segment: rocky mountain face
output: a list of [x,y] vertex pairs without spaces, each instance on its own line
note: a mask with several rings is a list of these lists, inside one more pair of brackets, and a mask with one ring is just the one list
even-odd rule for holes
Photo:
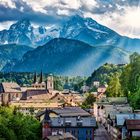
[[31,72],[36,71],[41,72],[39,71],[43,70],[43,72],[65,75],[82,75],[80,76],[90,75],[93,71],[95,69],[103,64],[107,62],[110,63],[115,63],[115,64],[128,62],[129,54],[125,51],[119,48],[117,48],[113,46],[104,46],[98,47],[100,46],[94,47],[89,45],[83,42],[76,40],[66,39],[62,38],[58,38],[50,41],[46,44],[26,53],[19,62],[14,65],[10,70],[20,72]]
[[36,27],[36,28],[32,26],[29,20],[22,20],[10,26],[11,27],[7,30],[0,31],[0,44],[11,44],[16,43],[14,44],[26,45],[30,46],[34,48],[40,45],[42,45],[44,44],[53,38],[59,36],[57,35],[59,31],[59,30],[52,26],[51,28],[46,29],[46,28],[42,26]]
[[134,39],[119,35],[119,34],[112,30],[98,23],[94,20],[90,18],[83,18],[77,15],[71,17],[59,27],[60,26],[53,26],[55,25],[45,27],[41,26],[35,28],[30,22],[29,20],[21,20],[14,24],[7,30],[0,31],[0,44],[14,43],[19,44],[26,45],[34,47],[40,46],[45,44],[52,39],[57,38],[63,38],[79,40],[94,46],[100,45],[98,46],[107,45],[112,45],[117,47],[122,48],[128,51],[136,51],[140,52],[140,46],[139,48],[140,40],[140,39]]
[[82,41],[89,44],[93,46],[97,46],[112,45],[117,47],[122,48],[128,51],[132,51],[132,52],[136,51],[140,52],[140,39],[133,39],[128,37],[122,36],[117,33],[109,28],[98,23],[94,20],[90,18],[83,18],[79,16],[72,16],[69,21],[64,24],[62,29],[60,33],[60,37],[71,39],[74,39]]

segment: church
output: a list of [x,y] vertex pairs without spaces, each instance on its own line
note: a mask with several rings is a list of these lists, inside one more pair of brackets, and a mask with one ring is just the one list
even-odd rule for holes
[[35,97],[33,96],[48,94],[48,93],[51,94],[54,90],[54,83],[53,76],[54,75],[50,74],[47,76],[47,80],[45,82],[43,79],[43,75],[42,70],[39,78],[39,81],[37,81],[37,76],[36,72],[34,75],[34,79],[32,85],[29,87],[20,87],[17,83],[13,82],[4,82],[0,83],[0,94],[1,104],[7,105],[11,102],[13,101],[14,102],[24,100],[30,100]]
[[38,82],[37,80],[37,76],[36,71],[34,75],[34,80],[32,86],[33,88],[38,89],[45,89],[49,91],[50,92],[54,90],[54,83],[53,76],[54,75],[50,74],[47,76],[47,80],[45,81],[43,81],[43,74],[41,70],[40,78]]

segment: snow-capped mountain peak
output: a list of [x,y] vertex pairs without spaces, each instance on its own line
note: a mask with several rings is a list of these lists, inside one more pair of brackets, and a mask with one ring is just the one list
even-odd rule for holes
[[[28,45],[34,47],[40,46],[45,44],[52,39],[57,38],[63,38],[79,40],[89,44],[93,46],[98,45],[112,45],[117,47],[118,46],[124,48],[124,47],[128,49],[129,50],[133,50],[135,51],[140,48],[139,47],[140,41],[139,39],[133,39],[119,35],[119,34],[105,26],[102,25],[98,23],[94,20],[90,18],[84,18],[77,15],[70,17],[69,18],[69,19],[62,24],[58,26],[59,25],[52,25],[40,26],[36,27],[30,23],[30,21],[25,19],[21,20],[14,24],[10,26],[9,30],[6,30],[0,31],[0,44],[5,44],[5,42],[9,44],[14,43],[24,45]],[[137,49],[135,50],[132,47],[135,45]]]

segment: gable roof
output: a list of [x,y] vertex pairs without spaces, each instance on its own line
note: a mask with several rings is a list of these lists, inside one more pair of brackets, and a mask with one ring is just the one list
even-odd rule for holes
[[109,103],[111,103],[120,104],[120,103],[124,104],[128,102],[127,99],[127,97],[108,97],[107,99]]
[[21,88],[20,87],[17,83],[13,82],[5,82],[1,83],[1,84],[4,91],[5,92],[21,92]]
[[63,107],[65,108],[61,108],[53,109],[52,111],[61,116],[65,117],[69,116],[67,117],[74,116],[90,116],[90,114],[84,110],[79,107]]
[[101,104],[127,104],[128,102],[127,97],[103,97],[105,98],[98,99],[96,102],[96,103]]
[[134,119],[136,120],[131,119],[130,120],[126,120],[125,123],[128,130],[140,130],[140,119]]
[[136,114],[130,113],[132,114],[117,114],[116,117],[116,125],[119,126],[123,126],[125,121],[125,120],[130,119],[134,119],[132,120],[136,119],[140,119],[140,114]]

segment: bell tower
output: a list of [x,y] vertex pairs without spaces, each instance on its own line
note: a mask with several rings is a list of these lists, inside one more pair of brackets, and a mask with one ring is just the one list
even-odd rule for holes
[[37,80],[37,75],[35,71],[34,78],[33,82],[32,87],[38,89],[44,89],[42,90],[46,89],[46,85],[44,81],[43,83],[43,75],[42,70],[41,70],[39,82]]
[[54,84],[53,75],[51,73],[49,76],[48,74],[47,81],[47,88],[50,92],[54,90]]

